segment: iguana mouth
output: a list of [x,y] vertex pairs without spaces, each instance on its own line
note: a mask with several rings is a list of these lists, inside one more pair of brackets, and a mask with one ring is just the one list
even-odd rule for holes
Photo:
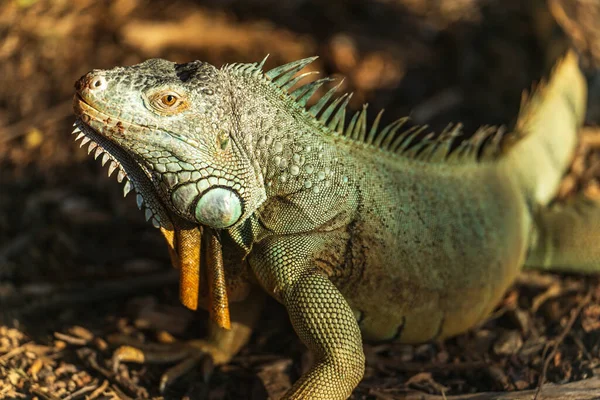
[[72,134],[77,134],[75,141],[81,140],[80,148],[88,144],[88,154],[94,153],[94,158],[98,159],[102,155],[102,166],[108,165],[108,177],[117,171],[116,179],[120,183],[124,182],[123,191],[124,197],[133,190],[136,192],[136,203],[139,209],[144,211],[145,218],[156,228],[173,229],[171,217],[160,199],[152,182],[150,172],[137,162],[134,156],[90,125],[91,120],[105,125],[107,129],[123,130],[125,126],[116,118],[112,118],[94,108],[77,93],[74,97],[74,109],[77,115]]

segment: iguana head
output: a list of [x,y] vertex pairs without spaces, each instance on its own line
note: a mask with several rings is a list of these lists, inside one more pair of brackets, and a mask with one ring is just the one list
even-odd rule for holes
[[96,157],[102,155],[104,164],[110,161],[109,173],[119,168],[119,181],[125,180],[125,194],[133,188],[137,191],[138,207],[144,205],[147,218],[157,227],[169,227],[173,214],[189,222],[219,229],[228,228],[242,222],[264,201],[265,192],[260,171],[251,153],[252,149],[236,114],[236,101],[227,72],[201,61],[179,64],[160,59],[153,59],[134,66],[92,71],[77,81],[74,108],[77,115],[76,129],[85,143],[90,142],[90,152],[95,150]]

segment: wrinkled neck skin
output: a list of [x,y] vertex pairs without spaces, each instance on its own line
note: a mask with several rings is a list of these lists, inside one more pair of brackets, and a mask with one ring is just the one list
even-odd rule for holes
[[[249,77],[233,75],[232,80],[232,115],[237,116],[240,137],[244,138],[247,149],[265,189],[266,199],[257,210],[254,217],[268,232],[276,234],[292,234],[318,230],[326,226],[330,230],[332,225],[346,224],[356,208],[357,192],[353,181],[352,166],[345,163],[348,159],[347,155],[342,155],[338,141],[343,139],[322,133],[323,127],[299,106],[273,89],[267,82],[253,80]],[[247,86],[255,86],[255,90],[247,90]]]

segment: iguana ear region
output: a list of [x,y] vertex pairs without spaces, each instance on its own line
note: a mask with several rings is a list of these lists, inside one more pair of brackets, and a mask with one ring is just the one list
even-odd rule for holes
[[195,209],[195,216],[198,222],[203,225],[209,226],[216,229],[223,229],[231,226],[237,222],[243,213],[243,207],[239,196],[233,191],[227,188],[220,187],[216,187],[205,192],[199,200]]

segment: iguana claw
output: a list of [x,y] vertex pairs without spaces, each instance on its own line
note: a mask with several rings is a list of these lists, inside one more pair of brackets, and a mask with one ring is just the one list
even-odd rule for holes
[[177,364],[167,370],[161,375],[159,387],[160,392],[163,393],[171,384],[199,365],[204,383],[208,381],[214,369],[215,362],[214,359],[221,360],[229,359],[225,354],[217,348],[206,341],[198,340],[194,340],[183,344],[181,343],[176,343],[169,345],[160,345],[161,349],[153,348],[154,349],[146,348],[142,345],[138,346],[125,345],[121,346],[113,353],[112,362],[113,371],[116,373],[120,365],[125,362],[141,364],[154,363],[160,364],[177,362]]

